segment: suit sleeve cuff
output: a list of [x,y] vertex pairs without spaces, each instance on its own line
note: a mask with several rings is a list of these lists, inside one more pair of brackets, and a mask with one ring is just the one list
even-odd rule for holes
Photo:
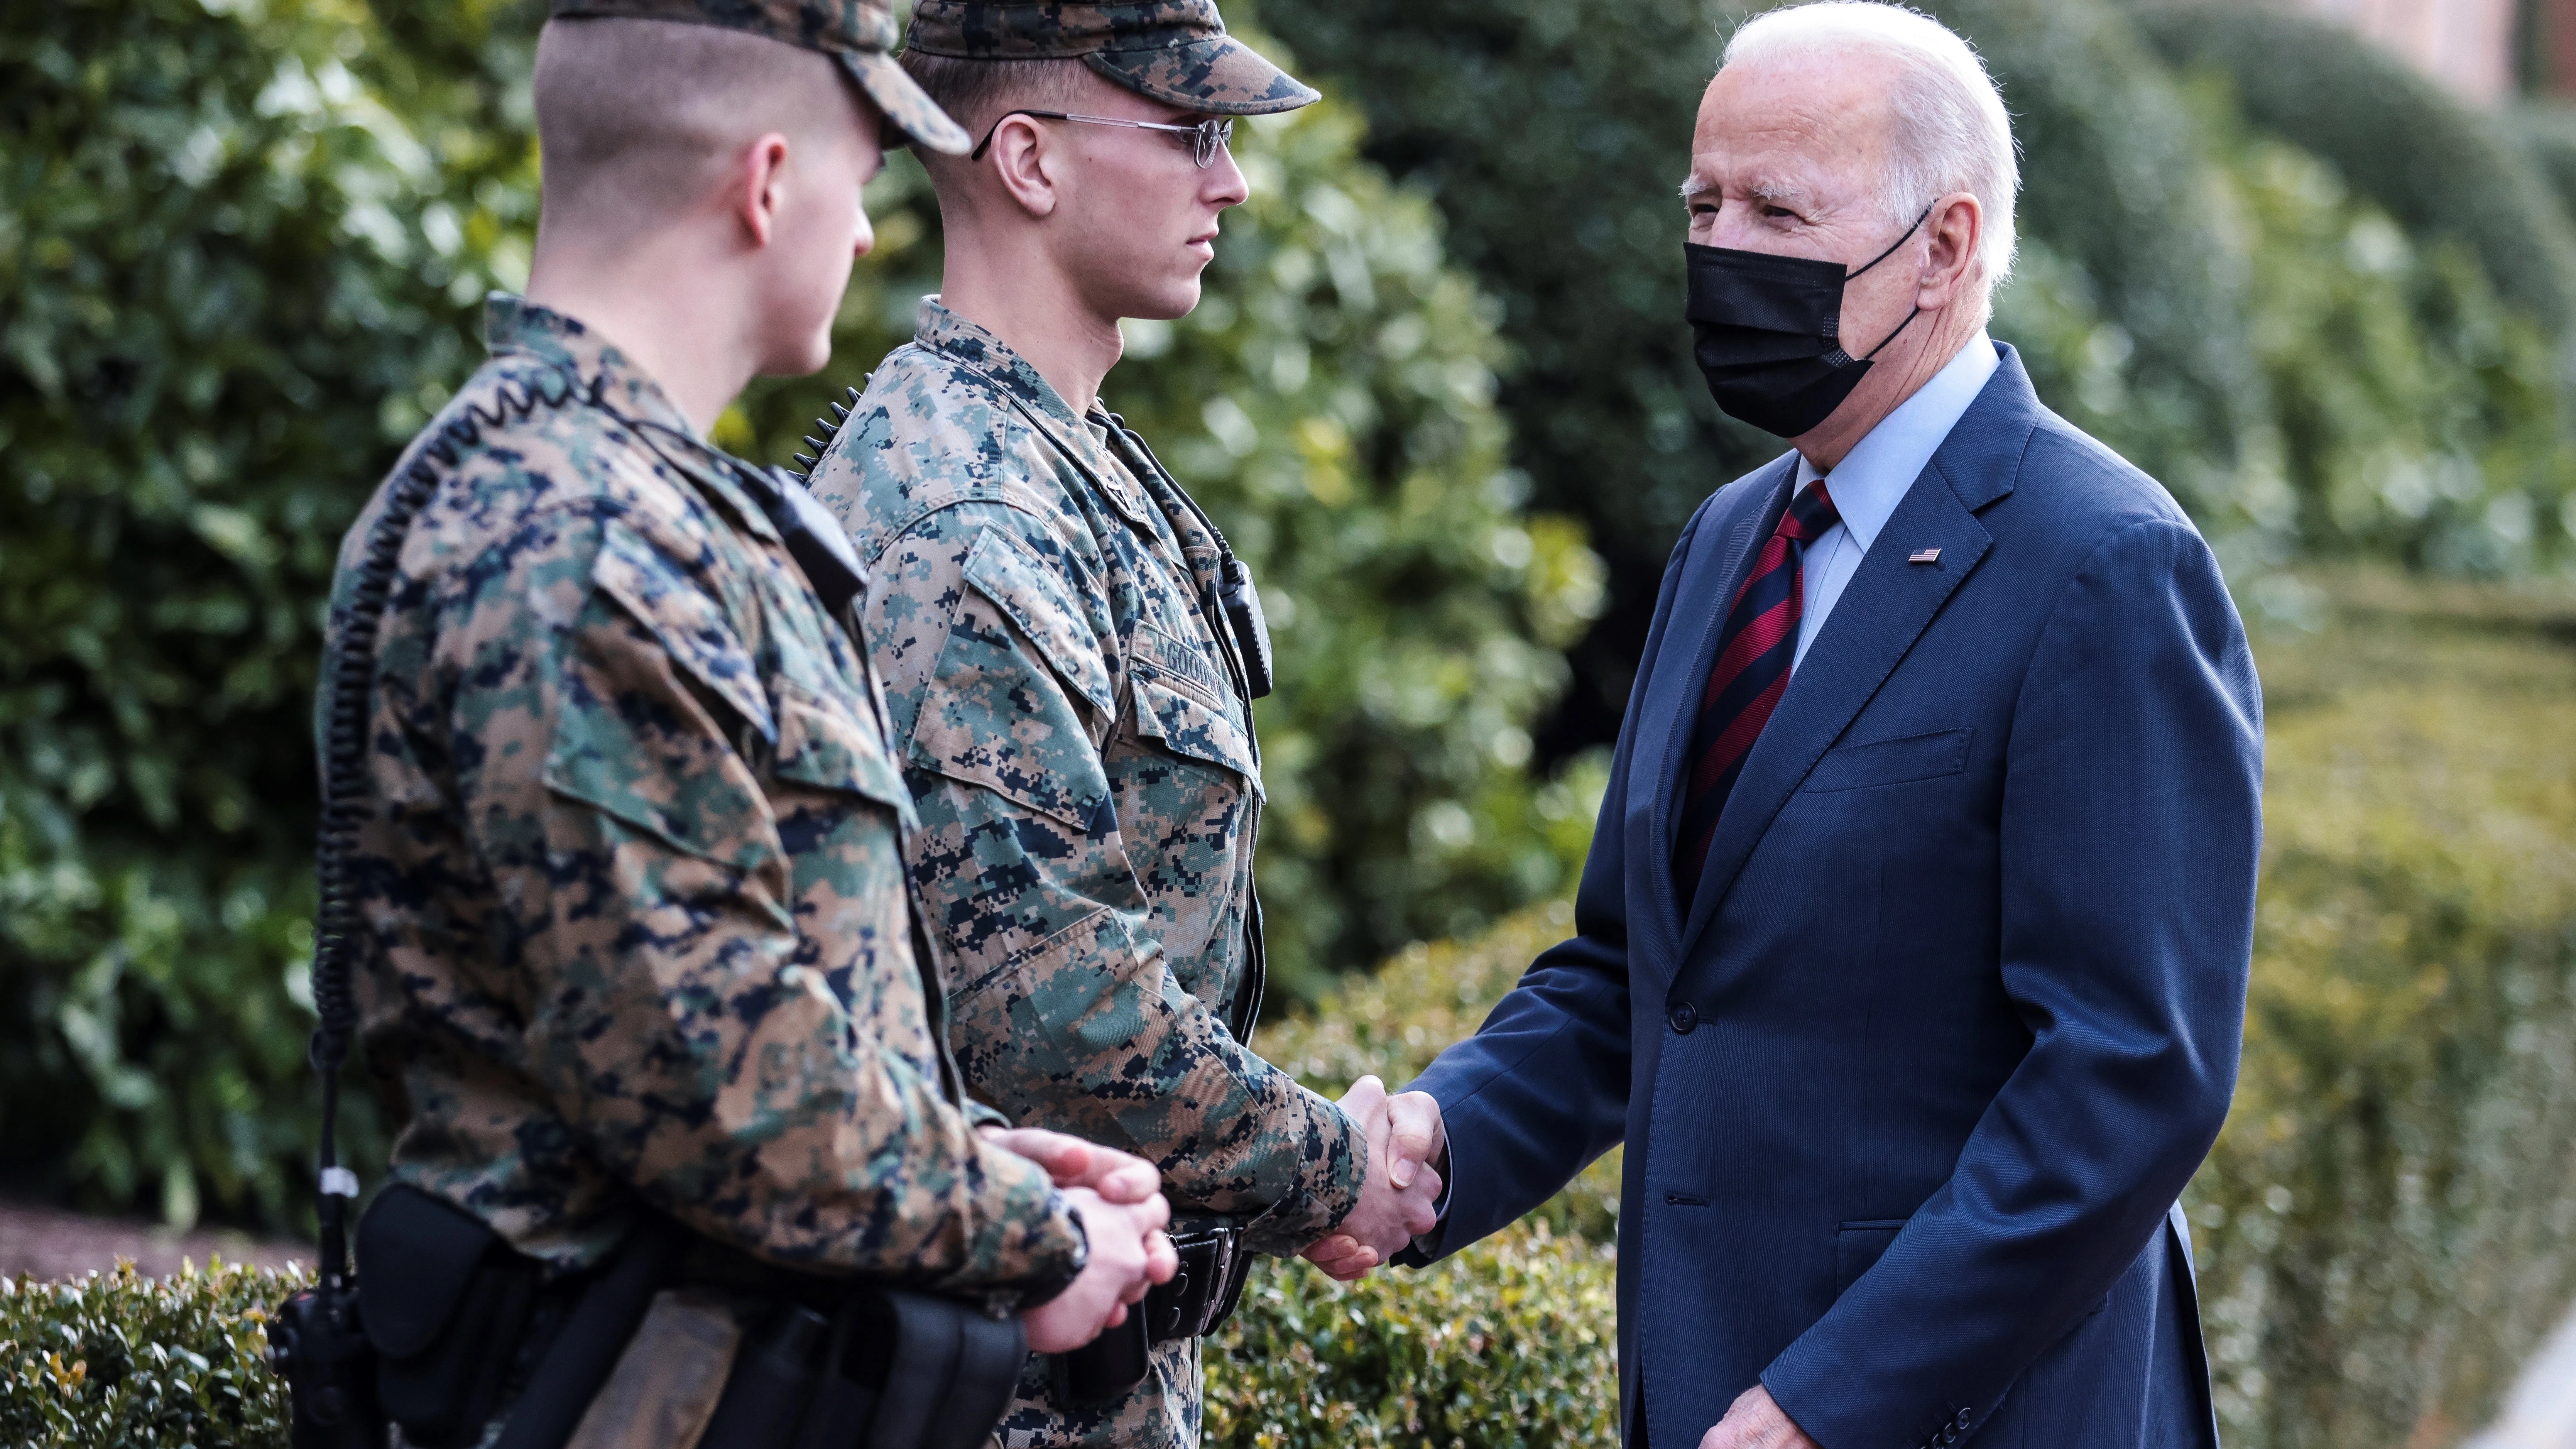
[[1437,1217],[1433,1226],[1427,1233],[1415,1236],[1406,1248],[1399,1251],[1391,1261],[1396,1265],[1411,1268],[1427,1267],[1442,1256],[1452,1198],[1457,1178],[1455,1170],[1461,1154],[1454,1138],[1446,1146],[1442,1187],[1434,1206]]

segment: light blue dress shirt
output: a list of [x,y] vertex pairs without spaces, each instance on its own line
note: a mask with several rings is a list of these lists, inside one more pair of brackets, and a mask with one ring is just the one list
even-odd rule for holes
[[1999,366],[1999,355],[1982,331],[1945,366],[1866,435],[1829,474],[1820,474],[1803,455],[1799,460],[1795,489],[1799,491],[1822,476],[1841,520],[1807,547],[1803,568],[1802,618],[1792,671],[1799,665],[1887,520]]

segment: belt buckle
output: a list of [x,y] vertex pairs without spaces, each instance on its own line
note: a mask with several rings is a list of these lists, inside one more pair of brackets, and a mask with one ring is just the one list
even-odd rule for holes
[[1148,1298],[1154,1343],[1205,1334],[1238,1249],[1236,1235],[1226,1228],[1217,1227],[1172,1238],[1179,1265],[1172,1281],[1154,1289]]
[[1216,1262],[1201,1302],[1197,1332],[1202,1335],[1212,1332],[1217,1325],[1214,1321],[1224,1306],[1225,1286],[1232,1281],[1241,1239],[1239,1229],[1219,1228],[1216,1235]]

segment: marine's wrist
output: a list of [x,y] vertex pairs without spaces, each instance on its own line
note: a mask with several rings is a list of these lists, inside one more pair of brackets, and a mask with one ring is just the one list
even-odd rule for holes
[[1049,1189],[1048,1217],[1059,1245],[1035,1271],[1012,1286],[1018,1312],[1025,1312],[1042,1306],[1067,1291],[1088,1265],[1089,1247],[1087,1230],[1080,1211],[1061,1190]]
[[1315,1122],[1310,1170],[1300,1175],[1296,1193],[1300,1210],[1296,1215],[1308,1242],[1337,1232],[1360,1205],[1371,1168],[1369,1141],[1364,1127],[1340,1104],[1318,1095],[1310,1097],[1310,1114]]

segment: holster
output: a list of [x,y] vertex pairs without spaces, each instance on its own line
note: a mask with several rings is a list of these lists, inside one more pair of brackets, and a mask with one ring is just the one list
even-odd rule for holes
[[376,1352],[376,1393],[383,1414],[401,1427],[405,1444],[423,1449],[449,1449],[478,1439],[505,1395],[524,1384],[526,1372],[544,1352],[579,1286],[571,1279],[548,1283],[541,1263],[517,1253],[480,1219],[428,1192],[401,1183],[382,1190],[359,1223],[354,1253],[366,1336]]
[[987,1442],[1008,1407],[1027,1356],[1025,1333],[1017,1317],[920,1291],[859,1282],[830,1317],[792,1298],[774,1303],[747,1339],[698,1449],[976,1449]]
[[1121,1326],[1108,1330],[1090,1344],[1055,1358],[1051,1376],[1055,1399],[1067,1407],[1090,1408],[1112,1403],[1135,1389],[1150,1372],[1150,1350],[1159,1343],[1212,1333],[1235,1311],[1248,1273],[1251,1255],[1241,1248],[1241,1228],[1229,1222],[1211,1220],[1183,1224],[1171,1232],[1179,1263],[1173,1279],[1155,1286]]

